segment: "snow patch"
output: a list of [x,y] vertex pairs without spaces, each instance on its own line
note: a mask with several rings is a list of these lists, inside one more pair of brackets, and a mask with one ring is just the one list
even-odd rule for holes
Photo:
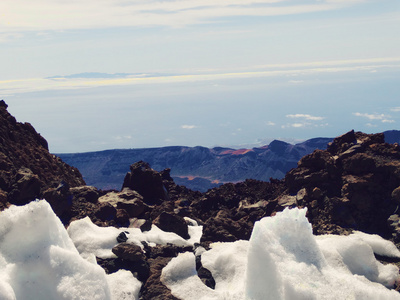
[[202,233],[202,226],[198,226],[195,222],[193,226],[189,225],[188,230],[190,238],[187,241],[177,234],[170,232],[166,232],[160,229],[156,226],[152,224],[151,231],[143,232],[138,228],[126,228],[104,227],[100,227],[92,223],[89,217],[86,218],[74,221],[70,225],[67,230],[70,237],[81,255],[88,260],[92,260],[94,256],[101,258],[113,258],[117,257],[112,252],[112,248],[118,244],[116,238],[121,232],[125,232],[128,239],[127,242],[143,247],[142,241],[146,241],[149,245],[160,244],[160,245],[173,244],[179,246],[192,246],[196,243],[199,243]]
[[190,253],[181,254],[172,260],[163,270],[161,279],[171,290],[172,294],[184,300],[207,299],[236,299],[245,300],[283,299],[287,300],[298,299],[310,300],[316,299],[400,299],[400,293],[390,289],[399,277],[399,269],[392,265],[384,265],[378,262],[373,255],[374,251],[382,255],[399,257],[398,251],[392,243],[376,236],[357,233],[349,236],[326,235],[317,237],[313,236],[311,226],[306,217],[306,209],[287,209],[273,217],[264,218],[255,224],[250,241],[239,241],[232,243],[214,243],[212,249],[201,254],[203,266],[210,270],[216,282],[215,290],[206,287],[194,273],[194,255]]
[[[137,299],[137,293],[130,298],[121,298],[120,293],[131,293],[132,289],[127,283],[137,286],[141,283],[131,275],[125,274],[123,278],[116,275],[109,277],[101,267],[88,261],[81,257],[60,220],[56,216],[47,202],[43,201],[32,202],[24,206],[13,206],[0,213],[0,299],[10,300],[15,299],[37,299],[46,300],[63,299],[67,300],[80,299],[108,300]],[[120,289],[117,293],[114,289],[115,285]]]

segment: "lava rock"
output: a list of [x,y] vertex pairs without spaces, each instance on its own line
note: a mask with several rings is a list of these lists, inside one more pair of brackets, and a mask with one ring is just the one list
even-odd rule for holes
[[30,169],[26,168],[22,168],[18,170],[13,183],[11,191],[9,194],[9,201],[13,204],[22,205],[26,204],[35,199],[39,198],[42,184],[38,176],[33,173]]
[[161,174],[152,169],[148,163],[140,161],[130,166],[130,172],[126,174],[123,185],[123,188],[129,188],[136,191],[143,196],[143,201],[148,204],[158,204],[165,200],[169,200],[166,188],[163,184],[163,179]]
[[78,186],[80,187],[75,187],[70,189],[71,192],[75,198],[83,198],[87,201],[92,203],[96,203],[98,200],[99,196],[99,192],[97,188],[92,186]]
[[[141,248],[137,245],[129,243],[123,242],[119,244],[112,248],[112,252],[118,257],[122,259],[127,260],[134,262],[138,261],[142,261],[146,258]],[[120,235],[123,234],[122,232]]]
[[100,197],[98,200],[101,203],[109,203],[117,209],[124,209],[128,214],[132,218],[140,216],[144,211],[148,209],[147,205],[145,205],[143,201],[143,197],[137,192],[128,188],[124,188],[121,192],[116,192],[112,191]]
[[116,208],[109,203],[100,203],[99,205],[94,212],[95,216],[101,220],[106,221],[114,220],[116,216],[116,212],[117,212]]
[[185,239],[189,239],[190,237],[188,231],[188,226],[183,218],[177,215],[165,212],[162,212],[153,222],[153,224],[160,228],[161,230],[169,232],[173,232]]

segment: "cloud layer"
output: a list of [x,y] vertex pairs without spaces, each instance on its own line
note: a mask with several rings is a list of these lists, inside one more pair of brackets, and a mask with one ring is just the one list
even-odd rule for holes
[[0,19],[2,31],[35,30],[33,31],[50,30],[83,29],[117,27],[144,26],[172,26],[172,27],[211,22],[222,18],[244,16],[275,16],[300,14],[340,9],[349,6],[366,2],[365,0],[355,0],[337,1],[327,0],[323,1],[273,0],[235,0],[217,1],[207,0],[203,1],[191,0],[162,1],[126,0],[85,0],[81,1],[27,0],[3,0],[0,4],[0,10],[4,13]]
[[[158,74],[140,74],[132,75],[128,74],[124,77],[103,73],[84,73],[85,77],[78,77],[75,75],[69,75],[62,77],[34,78],[30,78],[14,80],[6,80],[0,81],[0,92],[4,95],[9,95],[28,92],[51,90],[60,90],[86,88],[100,87],[105,86],[120,86],[144,84],[169,83],[212,81],[252,78],[274,77],[285,79],[285,82],[290,84],[291,80],[285,78],[293,76],[297,78],[304,76],[358,72],[370,73],[370,71],[378,69],[382,71],[393,70],[400,70],[400,57],[393,57],[391,58],[380,58],[353,60],[348,60],[286,64],[280,64],[264,66],[264,71],[258,67],[251,67],[252,71],[222,72],[199,72],[191,74],[162,75]],[[316,117],[309,115],[296,114],[286,116],[289,118],[303,118],[307,120],[321,120],[320,117]],[[307,83],[303,80],[299,80],[298,84],[302,84]],[[104,78],[99,78],[99,74],[103,74]],[[356,112],[355,116],[364,116]],[[399,106],[392,109],[399,111]],[[89,74],[95,74],[91,78]]]

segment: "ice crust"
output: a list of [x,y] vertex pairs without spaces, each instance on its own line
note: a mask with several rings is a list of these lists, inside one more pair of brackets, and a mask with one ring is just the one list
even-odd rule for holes
[[209,251],[203,253],[201,259],[204,267],[211,271],[216,282],[215,291],[207,287],[197,278],[194,268],[194,255],[187,253],[181,254],[170,262],[162,271],[162,280],[171,290],[173,295],[183,300],[230,299],[262,300],[269,299],[301,300],[338,299],[400,299],[400,293],[388,289],[398,280],[399,272],[398,268],[392,265],[384,265],[378,262],[373,255],[374,251],[381,255],[400,257],[400,253],[392,243],[377,236],[357,232],[349,236],[340,236],[328,235],[317,237],[313,236],[311,225],[305,216],[307,209],[287,209],[273,217],[264,218],[256,223],[250,241],[239,241],[232,243],[215,243]]

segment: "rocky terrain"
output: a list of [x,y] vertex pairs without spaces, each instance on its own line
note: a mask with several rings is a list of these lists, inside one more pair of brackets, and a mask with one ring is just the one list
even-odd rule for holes
[[49,153],[47,141],[39,134],[35,130],[30,123],[18,123],[15,118],[8,113],[6,104],[2,99],[0,102],[0,205],[2,208],[6,207],[10,204],[25,204],[34,199],[42,196],[45,190],[54,187],[63,182],[65,186],[74,187],[86,185],[80,173],[77,169],[66,164],[59,158]]
[[[187,216],[204,226],[200,245],[207,250],[211,242],[249,239],[255,222],[263,217],[273,215],[287,207],[308,207],[307,216],[312,225],[315,234],[333,233],[338,234],[348,234],[354,230],[377,234],[400,244],[400,145],[385,143],[384,134],[367,134],[351,131],[334,139],[325,150],[316,150],[300,159],[296,167],[289,171],[282,180],[274,179],[268,182],[251,179],[235,184],[229,183],[202,193],[176,184],[172,178],[170,169],[155,171],[149,163],[141,161],[132,164],[121,183],[122,189],[101,191],[91,186],[86,186],[78,170],[67,165],[58,158],[48,152],[46,141],[28,124],[17,123],[7,111],[5,102],[0,102],[0,201],[2,210],[12,204],[21,205],[38,198],[45,198],[66,227],[73,221],[88,216],[97,226],[136,227],[145,232],[154,224],[164,231],[173,232],[184,238],[188,238]],[[170,245],[145,246],[145,254],[137,245],[129,244],[125,234],[122,230],[116,238],[118,245],[112,249],[117,258],[96,260],[109,274],[121,269],[129,270],[142,281],[141,299],[176,299],[160,281],[161,270],[177,254],[184,251],[196,251],[191,247],[181,247]],[[210,272],[203,267],[199,257],[196,266],[199,278],[212,289],[215,282]]]

